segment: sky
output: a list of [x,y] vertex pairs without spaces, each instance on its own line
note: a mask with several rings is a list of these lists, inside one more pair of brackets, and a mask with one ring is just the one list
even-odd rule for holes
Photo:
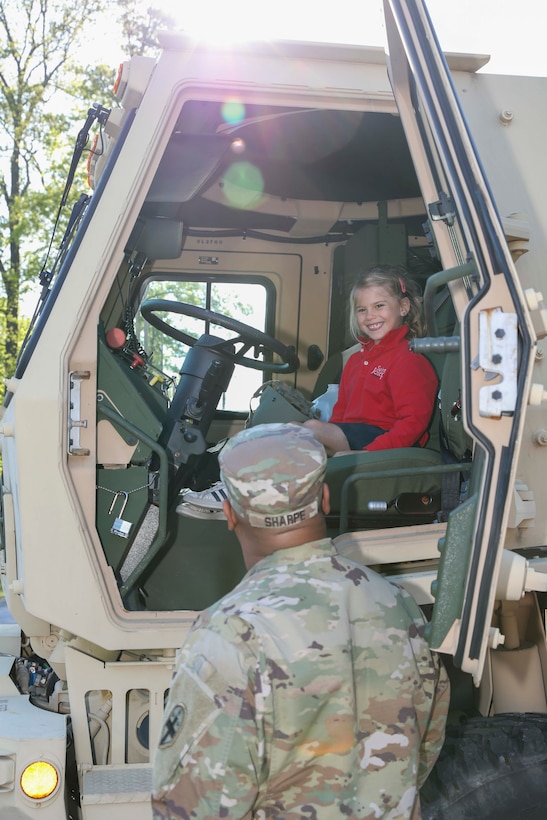
[[[308,39],[317,41],[384,46],[383,3],[379,0],[340,0],[328,4],[319,0],[275,0],[267,5],[259,0],[202,0],[196,3],[188,0],[143,0],[143,5],[164,9],[167,14],[178,19],[180,28],[201,36],[246,36],[250,39]],[[430,0],[426,0],[443,51],[456,51],[491,55],[491,60],[484,70],[493,73],[547,76],[547,51],[545,44],[547,25],[547,0]],[[117,65],[119,58],[115,43],[106,43],[104,26],[96,41],[102,40],[102,48],[108,45],[107,58]]]

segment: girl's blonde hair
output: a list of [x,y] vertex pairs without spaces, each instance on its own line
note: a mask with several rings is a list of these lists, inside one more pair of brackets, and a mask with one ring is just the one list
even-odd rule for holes
[[419,286],[412,280],[408,278],[406,271],[402,266],[378,265],[362,273],[354,284],[350,294],[350,330],[353,337],[357,340],[363,335],[359,327],[356,308],[356,296],[358,291],[364,288],[372,286],[380,286],[384,288],[393,296],[400,300],[406,297],[409,301],[409,312],[401,318],[408,327],[408,339],[425,335],[425,323],[423,313],[421,292]]

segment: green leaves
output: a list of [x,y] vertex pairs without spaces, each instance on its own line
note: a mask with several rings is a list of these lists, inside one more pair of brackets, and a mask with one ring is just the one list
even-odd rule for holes
[[[169,18],[154,9],[146,9],[135,0],[0,0],[0,329],[0,379],[13,373],[20,339],[19,299],[31,280],[36,278],[46,260],[46,254],[66,180],[75,140],[91,104],[97,101],[109,108],[115,103],[111,93],[116,67],[100,65],[90,67],[77,62],[87,33],[100,12],[113,8],[118,16],[124,49],[129,55],[157,52],[156,31],[169,24]],[[60,217],[57,237],[62,237],[72,204],[82,192],[87,192],[86,155],[84,151],[66,207]],[[107,30],[112,25],[105,19]]]

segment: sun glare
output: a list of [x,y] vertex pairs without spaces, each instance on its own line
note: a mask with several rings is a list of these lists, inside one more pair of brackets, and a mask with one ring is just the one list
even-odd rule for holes
[[171,1],[166,8],[166,12],[172,16],[176,14],[178,23],[182,29],[192,37],[221,45],[250,40],[263,40],[270,37],[269,26],[263,14],[257,8],[260,4],[248,2],[231,3],[220,0],[210,0],[202,4],[197,4],[193,7],[185,5],[183,10],[177,14],[174,10]]
[[285,40],[352,42],[356,33],[364,35],[368,42],[375,37],[382,43],[383,14],[381,0],[353,0],[349,4],[350,14],[342,13],[324,14],[315,0],[276,0],[272,4],[254,0],[204,0],[200,3],[186,3],[179,8],[172,0],[156,0],[154,5],[159,6],[175,21],[179,29],[197,39],[228,45],[235,42],[246,41]]

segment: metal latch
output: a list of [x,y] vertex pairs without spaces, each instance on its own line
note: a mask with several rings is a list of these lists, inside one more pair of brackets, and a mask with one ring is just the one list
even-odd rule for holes
[[448,226],[452,226],[454,223],[456,212],[454,202],[450,196],[442,191],[439,194],[439,200],[429,204],[429,213],[432,221],[444,221]]
[[90,371],[71,371],[69,375],[68,414],[68,442],[67,447],[69,455],[80,456],[89,456],[91,451],[87,448],[80,447],[80,430],[87,427],[87,420],[80,419],[81,413],[81,382],[90,378]]

